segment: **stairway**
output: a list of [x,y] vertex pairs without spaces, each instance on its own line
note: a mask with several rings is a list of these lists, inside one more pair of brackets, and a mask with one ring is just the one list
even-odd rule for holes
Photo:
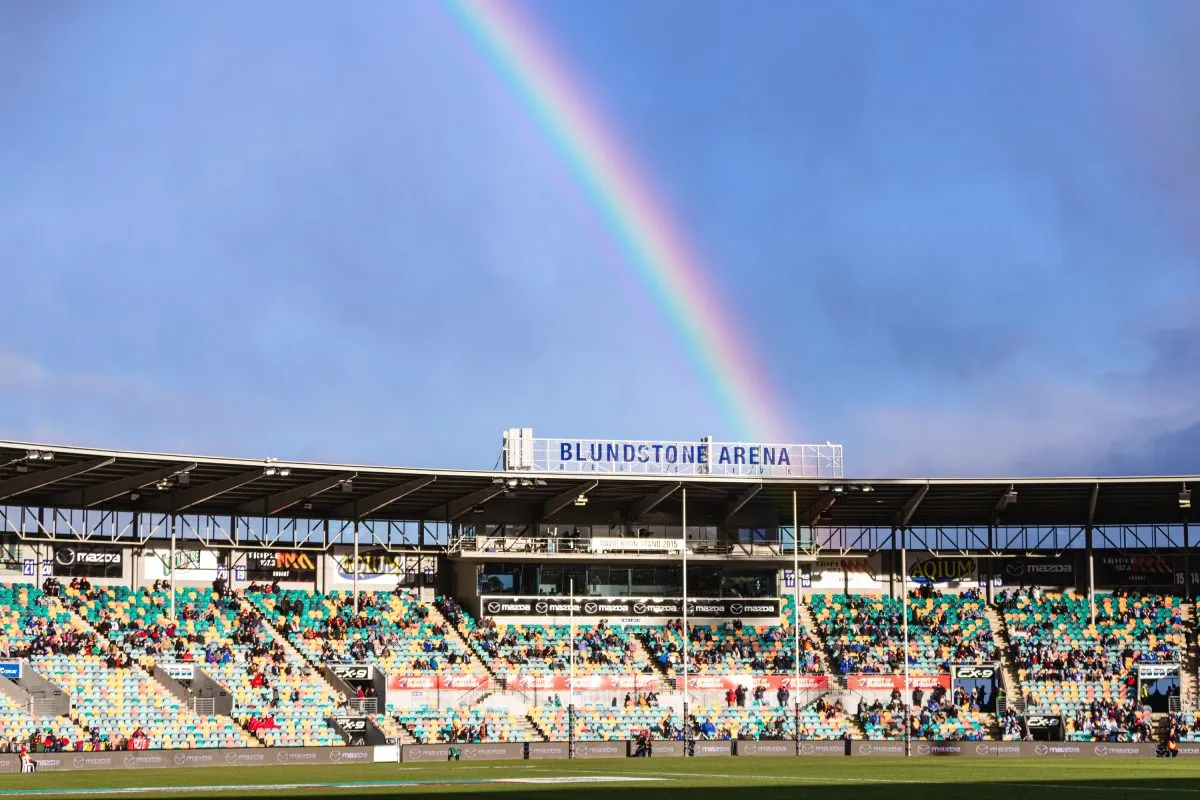
[[1182,607],[1182,615],[1185,625],[1185,646],[1181,655],[1180,700],[1182,709],[1195,709],[1200,706],[1200,680],[1198,680],[1198,662],[1200,662],[1200,643],[1195,629],[1196,613],[1196,603],[1184,603]]
[[518,718],[521,723],[521,727],[514,738],[515,741],[526,741],[541,742],[546,741],[549,739],[535,726],[529,714]]
[[[313,663],[290,641],[285,633],[264,617],[262,625],[270,638],[279,644],[286,653],[300,664],[306,667],[312,679],[321,684],[330,692],[333,697],[342,698],[346,696],[330,682],[320,670],[319,666]],[[248,613],[262,613],[243,597],[239,598],[242,609]]]
[[435,604],[430,603],[429,608],[429,614],[427,621],[433,624],[440,624],[446,632],[447,638],[456,639],[464,652],[470,655],[472,663],[479,663],[490,677],[493,686],[500,686],[498,679],[490,666],[477,649],[473,646],[461,629],[449,621]]
[[[804,629],[810,633],[814,638],[819,638],[819,635],[815,619],[812,614],[810,605],[805,602],[799,603],[799,614],[800,622]],[[790,625],[792,620],[786,620],[784,625]]]
[[1009,661],[1008,655],[1009,647],[1011,643],[1007,627],[999,610],[994,605],[987,605],[985,612],[986,617],[1000,651],[1001,659],[1000,661],[1007,689],[1007,701],[1010,708],[1019,713],[1023,713],[1025,709],[1025,693],[1016,673]]

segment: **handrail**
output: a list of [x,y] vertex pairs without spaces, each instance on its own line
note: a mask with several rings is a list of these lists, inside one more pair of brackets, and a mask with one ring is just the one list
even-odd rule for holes
[[[559,555],[563,554],[675,556],[682,555],[683,547],[681,540],[671,538],[543,536],[479,536],[469,537],[461,535],[450,540],[447,547],[449,553],[528,554]],[[723,541],[688,539],[687,553],[698,556],[715,555],[730,558],[790,557],[792,549],[779,542],[732,543]]]

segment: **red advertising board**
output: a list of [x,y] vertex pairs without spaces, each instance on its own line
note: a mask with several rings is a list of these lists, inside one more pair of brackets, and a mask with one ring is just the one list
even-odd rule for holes
[[490,677],[486,675],[466,674],[431,674],[427,675],[395,675],[389,676],[388,683],[389,690],[410,691],[418,691],[442,689],[449,690],[467,690],[490,687]]
[[[847,687],[852,690],[866,690],[905,689],[905,679],[903,674],[855,674],[847,676]],[[908,682],[910,688],[931,689],[940,686],[949,688],[951,683],[949,674],[939,675],[910,675]]]
[[[576,675],[574,688],[578,691],[660,691],[664,685],[661,676],[631,673],[622,675]],[[537,674],[517,673],[505,676],[504,683],[508,688],[523,690],[569,691],[570,676],[559,674]]]
[[[689,675],[687,681],[690,690],[724,690],[735,689],[741,685],[751,690],[756,687],[761,686],[770,691],[776,691],[782,687],[792,691],[828,690],[828,677],[823,675],[800,675],[798,685],[796,675],[755,675],[735,674],[733,675]],[[683,676],[675,677],[675,686],[679,689],[683,689]]]

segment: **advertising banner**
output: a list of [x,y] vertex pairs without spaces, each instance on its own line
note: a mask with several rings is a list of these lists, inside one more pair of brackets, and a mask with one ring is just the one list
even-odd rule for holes
[[596,553],[619,552],[655,552],[678,553],[682,551],[682,541],[677,539],[657,538],[596,537],[592,537],[589,541],[590,552]]
[[183,663],[160,663],[159,665],[168,676],[178,681],[188,681],[193,680],[195,672],[195,665]]
[[886,576],[877,570],[877,563],[868,555],[859,556],[847,555],[839,558],[820,558],[811,564],[802,566],[802,572],[807,566],[811,576],[811,588],[838,592],[858,590],[879,591],[886,587]]
[[[750,690],[759,686],[773,692],[783,687],[791,691],[823,691],[829,689],[829,677],[822,675],[800,675],[798,685],[796,675],[689,675],[687,681],[689,690],[719,690],[724,691],[737,688],[740,684]],[[683,676],[677,676],[674,681],[677,689],[683,689]]]
[[316,574],[315,555],[301,551],[249,551],[245,553],[246,563],[246,579],[251,582],[262,581],[285,581],[306,582],[315,580]]
[[[659,674],[649,674],[632,673],[621,675],[577,675],[575,679],[575,691],[658,691],[663,688],[664,680]],[[545,674],[513,673],[502,676],[504,684],[508,689],[550,691],[570,691],[570,676],[561,674]]]
[[[575,616],[623,618],[656,618],[663,619],[680,618],[683,614],[682,601],[677,598],[578,597],[573,600]],[[571,614],[572,599],[562,597],[509,597],[485,596],[480,598],[483,615],[494,617],[566,617]],[[776,598],[730,599],[699,599],[688,599],[688,616],[699,618],[758,618],[778,620],[781,610],[780,601]]]
[[605,741],[575,742],[575,758],[620,758],[626,755],[628,743],[623,741]]
[[123,570],[123,552],[119,547],[81,546],[58,546],[54,548],[52,569],[55,576],[74,577],[121,577]]
[[388,677],[388,689],[392,691],[420,691],[441,689],[446,690],[470,690],[490,687],[490,677],[486,675],[466,674],[429,674],[427,675],[393,675]]
[[12,681],[18,681],[22,676],[22,662],[15,660],[0,661],[0,676],[8,679]]
[[[876,690],[905,689],[905,679],[903,674],[853,674],[847,676],[847,687],[852,690]],[[910,689],[920,688],[925,690],[935,688],[939,686],[950,688],[951,683],[949,674],[938,675],[910,675],[908,683]]]
[[1054,715],[1033,713],[1024,718],[1026,726],[1031,737],[1038,741],[1061,741],[1066,737],[1062,717]]
[[358,663],[328,663],[329,670],[343,680],[349,682],[369,681],[373,679],[374,673],[374,668],[372,664]]
[[1150,679],[1155,680],[1179,675],[1180,671],[1180,664],[1140,664],[1135,666],[1139,677],[1143,679]]
[[[461,752],[461,761],[511,760],[524,758],[524,745],[520,743],[498,743],[476,744],[463,743],[453,745]],[[447,762],[449,755],[450,744],[433,744],[429,745],[402,745],[401,750],[401,762]]]
[[[683,757],[685,754],[685,743],[680,740],[654,740],[652,743],[652,757],[656,758],[667,757]],[[637,742],[631,741],[627,743],[627,755],[631,757],[636,757],[638,749]]]
[[979,709],[988,712],[994,712],[1000,686],[1001,672],[999,665],[993,664],[950,664],[952,682],[952,686],[956,687],[960,686],[972,696],[980,696]]
[[[176,549],[174,562],[177,580],[211,583],[224,573],[219,560],[219,554],[215,551],[184,547]],[[155,548],[145,552],[142,561],[145,578],[151,581],[170,578],[171,553],[168,548]]]
[[1142,586],[1164,587],[1183,583],[1183,574],[1182,565],[1174,556],[1154,554],[1135,555],[1123,554],[1104,554],[1094,556],[1096,585],[1107,588]]
[[368,722],[366,716],[340,716],[335,718],[335,726],[341,730],[346,737],[348,746],[365,747],[367,743]]
[[991,571],[993,575],[999,577],[1003,585],[1014,586],[1044,586],[1065,587],[1077,585],[1075,558],[1068,557],[1038,558],[1022,557],[991,560]]
[[733,753],[733,742],[729,740],[710,741],[704,740],[695,740],[692,745],[692,757],[712,757],[731,756]]
[[530,742],[528,745],[528,759],[533,759],[552,758],[556,759],[560,758],[565,759],[569,757],[569,742]]
[[931,556],[908,563],[909,579],[918,583],[973,583],[977,581],[978,563],[974,557],[941,557]]
[[[373,763],[374,748],[336,747],[329,748],[309,747],[186,750],[129,752],[123,751],[80,753],[71,752],[30,754],[38,765],[38,771],[133,769],[157,769],[267,765],[278,766],[296,765]],[[0,772],[9,766],[14,773],[18,768],[18,755],[0,755]]]

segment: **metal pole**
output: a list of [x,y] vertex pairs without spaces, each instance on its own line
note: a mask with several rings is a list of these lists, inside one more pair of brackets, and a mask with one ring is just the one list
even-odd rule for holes
[[359,573],[360,569],[359,560],[359,521],[356,519],[353,526],[353,559],[354,563],[353,578],[353,598],[354,610],[356,617],[359,611]]
[[172,514],[170,528],[170,546],[169,563],[170,585],[170,620],[176,621],[176,593],[175,589],[176,555],[176,533],[177,515]]
[[[909,612],[907,578],[907,557],[905,541],[902,537],[901,546],[901,562],[902,572],[901,579],[903,596],[902,601],[904,652],[904,693],[902,698],[904,711],[904,736],[905,756],[911,756],[910,730],[911,728],[909,656],[909,627],[908,618]],[[901,531],[901,537],[905,536]]]
[[799,605],[800,601],[799,548],[799,536],[797,492],[794,488],[792,497],[793,525],[793,594],[794,612],[793,616],[794,636],[794,677],[793,690],[795,694],[795,727],[794,734],[796,749],[796,755],[800,755],[800,728],[799,724],[800,714],[800,624]]
[[1096,614],[1095,593],[1094,556],[1093,552],[1089,549],[1087,556],[1088,557],[1089,579],[1089,592],[1090,622],[1094,627]]
[[574,618],[574,580],[572,575],[569,580],[570,655],[569,662],[570,675],[569,679],[568,728],[568,758],[575,758],[575,706],[574,702],[575,696],[574,692],[575,678],[575,638],[576,632]]
[[687,530],[687,489],[683,486],[682,491],[681,520],[682,536],[682,613],[683,635],[683,718],[685,749],[685,756],[691,755],[692,732],[688,714],[689,710],[688,699],[689,656],[689,639],[687,581],[687,557],[688,553]]
[[1187,516],[1183,517],[1183,539],[1184,553],[1183,557],[1185,592],[1185,597],[1190,601],[1192,597],[1191,572],[1190,573],[1189,550],[1190,546],[1189,539],[1189,529]]

